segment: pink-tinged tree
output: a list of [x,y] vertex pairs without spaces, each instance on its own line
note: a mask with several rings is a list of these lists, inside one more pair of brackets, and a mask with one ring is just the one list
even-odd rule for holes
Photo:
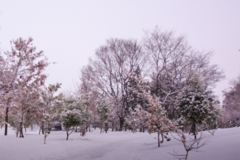
[[[134,119],[134,123],[132,120],[131,123],[137,126],[139,126],[139,123],[145,122],[144,125],[147,129],[149,133],[157,133],[158,137],[158,147],[160,147],[160,143],[163,143],[164,139],[164,133],[168,132],[174,129],[175,128],[171,121],[167,118],[165,109],[163,108],[162,107],[161,102],[159,102],[158,98],[155,96],[150,95],[150,93],[146,92],[144,92],[145,97],[148,101],[148,103],[146,105],[147,109],[145,110],[143,110],[142,106],[138,105],[131,114],[133,115],[132,119]],[[162,138],[162,141],[160,141],[160,134]]]
[[137,131],[138,128],[141,132],[142,127],[144,127],[145,121],[148,114],[149,113],[145,110],[144,110],[142,106],[138,104],[134,109],[130,109],[130,115],[126,117],[126,122],[125,122],[128,127],[128,129],[132,130],[133,132]]
[[7,127],[9,111],[10,105],[14,97],[15,93],[19,90],[23,89],[28,86],[34,87],[38,87],[44,84],[45,80],[47,76],[43,73],[44,69],[48,66],[47,60],[42,51],[37,52],[35,48],[32,43],[33,41],[32,37],[27,40],[20,38],[19,39],[11,41],[12,46],[10,51],[4,52],[4,54],[0,55],[0,65],[1,69],[0,74],[0,87],[1,99],[3,103],[5,110],[6,110],[5,115],[5,130],[4,135],[7,135]]
[[[162,106],[157,97],[153,96],[154,97],[149,97],[149,103],[147,109],[147,110],[149,113],[147,117],[147,119],[145,125],[148,129],[148,132],[151,133],[157,133],[158,135],[158,147],[160,147],[160,143],[164,141],[163,134],[170,131],[173,127],[172,122],[167,118],[165,109]],[[160,141],[160,134],[162,138],[162,141]]]
[[[160,142],[161,144],[160,138],[160,134],[162,138],[162,142],[164,141],[163,134],[170,131],[175,128],[170,120],[167,118],[166,111],[162,106],[162,103],[164,103],[164,102],[160,102],[158,98],[154,95],[152,96],[150,92],[145,89],[143,85],[138,85],[138,90],[132,90],[137,94],[137,98],[138,97],[145,100],[145,103],[143,104],[138,104],[133,113],[131,114],[136,116],[134,118],[134,119],[139,118],[137,119],[141,121],[139,122],[143,122],[143,118],[145,122],[144,125],[147,129],[149,133],[157,133],[158,135],[158,147],[160,147]],[[138,79],[142,79],[141,77],[137,78],[138,77],[134,77],[132,78]],[[141,92],[138,91],[141,90]]]

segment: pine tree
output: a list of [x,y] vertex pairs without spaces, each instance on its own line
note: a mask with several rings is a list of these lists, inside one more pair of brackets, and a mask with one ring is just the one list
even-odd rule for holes
[[217,115],[216,109],[213,106],[214,97],[211,94],[211,92],[207,91],[202,84],[198,75],[193,75],[191,79],[187,82],[186,86],[183,89],[179,94],[177,98],[177,107],[176,109],[179,115],[183,117],[187,122],[191,124],[190,134],[192,132],[196,140],[196,138],[197,133],[196,128],[197,123],[198,124],[202,124],[206,122],[206,121],[210,121],[216,119]]
[[74,128],[70,131],[71,127],[75,127],[79,125],[80,123],[80,111],[76,109],[72,109],[74,110],[66,110],[62,112],[60,116],[61,116],[62,123],[64,128],[65,128],[66,132],[67,135],[66,140],[68,140],[70,134],[73,132]]
[[[92,111],[88,110],[88,106],[86,102],[84,101],[78,100],[74,97],[73,96],[69,96],[64,98],[63,106],[64,108],[60,115],[60,119],[62,120],[63,127],[65,128],[67,136],[66,140],[68,140],[69,135],[73,132],[74,128],[75,127],[80,126],[80,128],[84,129],[82,133],[82,136],[86,135],[85,134],[86,125],[90,116],[91,116],[91,112]],[[73,129],[70,131],[71,127]]]

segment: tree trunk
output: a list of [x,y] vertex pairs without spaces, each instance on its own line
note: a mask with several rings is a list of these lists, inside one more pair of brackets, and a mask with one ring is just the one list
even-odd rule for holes
[[41,124],[42,129],[40,130],[42,130],[42,134],[44,134],[44,121],[42,121],[42,126]]
[[102,133],[102,130],[103,126],[102,128],[103,124],[101,120],[100,129],[100,133]]
[[88,130],[88,124],[86,122],[85,132],[89,131]]
[[196,135],[196,125],[195,121],[192,121],[192,124],[190,132],[193,133],[195,140],[197,138]]
[[158,130],[158,147],[160,147],[160,134]]
[[105,133],[107,133],[108,129],[108,123],[105,123]]
[[119,131],[122,131],[123,130],[124,118],[125,117],[119,117],[120,126]]
[[95,117],[94,115],[94,125],[93,126],[96,131],[96,126]]
[[8,103],[10,102],[7,102],[6,112],[5,119],[5,130],[4,134],[6,137],[8,129],[8,123],[7,125],[8,121],[8,114],[9,110]]
[[185,157],[185,160],[187,160],[188,156],[188,150]]
[[89,122],[88,132],[91,132],[91,118]]
[[18,125],[16,128],[16,137],[18,137],[19,129]]
[[112,122],[112,133],[114,130],[114,126],[115,128],[114,123],[114,122]]
[[66,130],[66,136],[67,134],[66,140],[68,140],[69,134],[68,135],[68,130]]
[[81,130],[82,136],[83,138],[85,136],[86,132],[86,126],[82,126]]

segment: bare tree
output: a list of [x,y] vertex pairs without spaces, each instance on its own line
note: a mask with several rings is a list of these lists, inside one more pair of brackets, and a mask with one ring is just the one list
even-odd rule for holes
[[173,138],[178,141],[181,142],[184,148],[186,153],[184,154],[178,154],[178,152],[174,151],[172,152],[174,153],[168,153],[176,157],[180,160],[187,160],[190,151],[194,151],[198,152],[199,150],[197,149],[199,149],[207,144],[207,141],[204,141],[204,136],[203,138],[202,131],[200,135],[197,139],[194,139],[189,136],[186,136],[181,130],[177,130],[177,137],[173,136],[173,133],[172,136]]
[[97,89],[97,92],[104,97],[107,97],[113,101],[114,103],[115,112],[119,119],[120,126],[119,130],[123,130],[124,118],[128,113],[128,108],[129,108],[127,100],[128,94],[128,86],[129,80],[131,73],[135,71],[138,67],[143,71],[146,64],[146,58],[141,50],[141,48],[135,40],[109,39],[106,45],[102,46],[97,50],[95,55],[96,59],[94,60],[90,59],[88,65],[82,71],[82,76],[89,77],[89,82],[91,82],[92,86]]

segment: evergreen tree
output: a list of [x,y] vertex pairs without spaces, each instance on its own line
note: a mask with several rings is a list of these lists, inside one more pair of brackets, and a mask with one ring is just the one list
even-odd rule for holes
[[216,119],[218,113],[214,107],[213,106],[214,97],[211,94],[211,92],[207,91],[202,84],[198,75],[193,75],[191,79],[187,82],[186,86],[183,89],[179,94],[177,98],[177,107],[176,109],[179,115],[183,117],[187,122],[191,124],[190,134],[192,132],[196,140],[196,137],[197,133],[196,132],[196,125],[198,124],[202,124],[208,121],[211,121]]
[[[86,102],[84,101],[78,100],[74,97],[73,96],[69,96],[64,99],[63,106],[64,108],[60,115],[62,122],[64,128],[65,128],[67,136],[66,140],[68,140],[69,135],[73,132],[74,128],[75,127],[80,126],[80,128],[84,129],[82,136],[86,135],[85,134],[86,124],[87,123],[89,118],[91,115],[91,111],[88,110],[88,106]],[[71,127],[73,129],[70,131]]]
[[71,127],[75,127],[79,125],[80,123],[80,111],[76,109],[72,109],[74,110],[66,110],[62,112],[60,116],[61,116],[62,123],[64,128],[65,128],[66,132],[67,135],[66,140],[68,140],[70,134],[73,132],[74,128],[70,131]]

